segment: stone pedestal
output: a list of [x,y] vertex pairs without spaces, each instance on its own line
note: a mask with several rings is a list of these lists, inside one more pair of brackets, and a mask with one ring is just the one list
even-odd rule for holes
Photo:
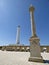
[[39,43],[40,39],[37,37],[33,37],[33,35],[30,39],[30,56],[29,61],[39,62],[43,62],[43,59],[40,53],[40,44]]

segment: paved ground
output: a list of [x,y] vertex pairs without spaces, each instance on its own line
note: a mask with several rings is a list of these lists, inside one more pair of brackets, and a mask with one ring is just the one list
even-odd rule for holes
[[49,53],[41,53],[41,54],[46,61],[47,59],[46,63],[41,63],[33,62],[29,62],[28,59],[30,55],[30,53],[28,52],[17,52],[5,51],[1,51],[0,49],[0,65],[49,65]]

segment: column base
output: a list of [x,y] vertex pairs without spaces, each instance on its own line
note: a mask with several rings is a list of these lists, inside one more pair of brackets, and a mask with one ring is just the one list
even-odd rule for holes
[[28,61],[36,62],[40,62],[43,63],[44,62],[42,57],[30,57]]

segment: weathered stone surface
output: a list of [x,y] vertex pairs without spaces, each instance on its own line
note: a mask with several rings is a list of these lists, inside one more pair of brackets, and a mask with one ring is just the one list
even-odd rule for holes
[[29,61],[42,62],[43,62],[43,58],[41,56],[40,51],[41,53],[40,48],[40,44],[39,43],[40,39],[37,37],[35,24],[34,19],[34,9],[35,9],[32,5],[29,9],[30,13],[31,24],[31,28],[32,36],[30,39],[30,56]]

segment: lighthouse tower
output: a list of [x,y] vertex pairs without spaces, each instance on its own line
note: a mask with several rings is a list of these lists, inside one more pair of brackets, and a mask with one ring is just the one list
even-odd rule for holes
[[16,39],[16,44],[19,45],[20,43],[20,24],[17,28],[17,32]]

